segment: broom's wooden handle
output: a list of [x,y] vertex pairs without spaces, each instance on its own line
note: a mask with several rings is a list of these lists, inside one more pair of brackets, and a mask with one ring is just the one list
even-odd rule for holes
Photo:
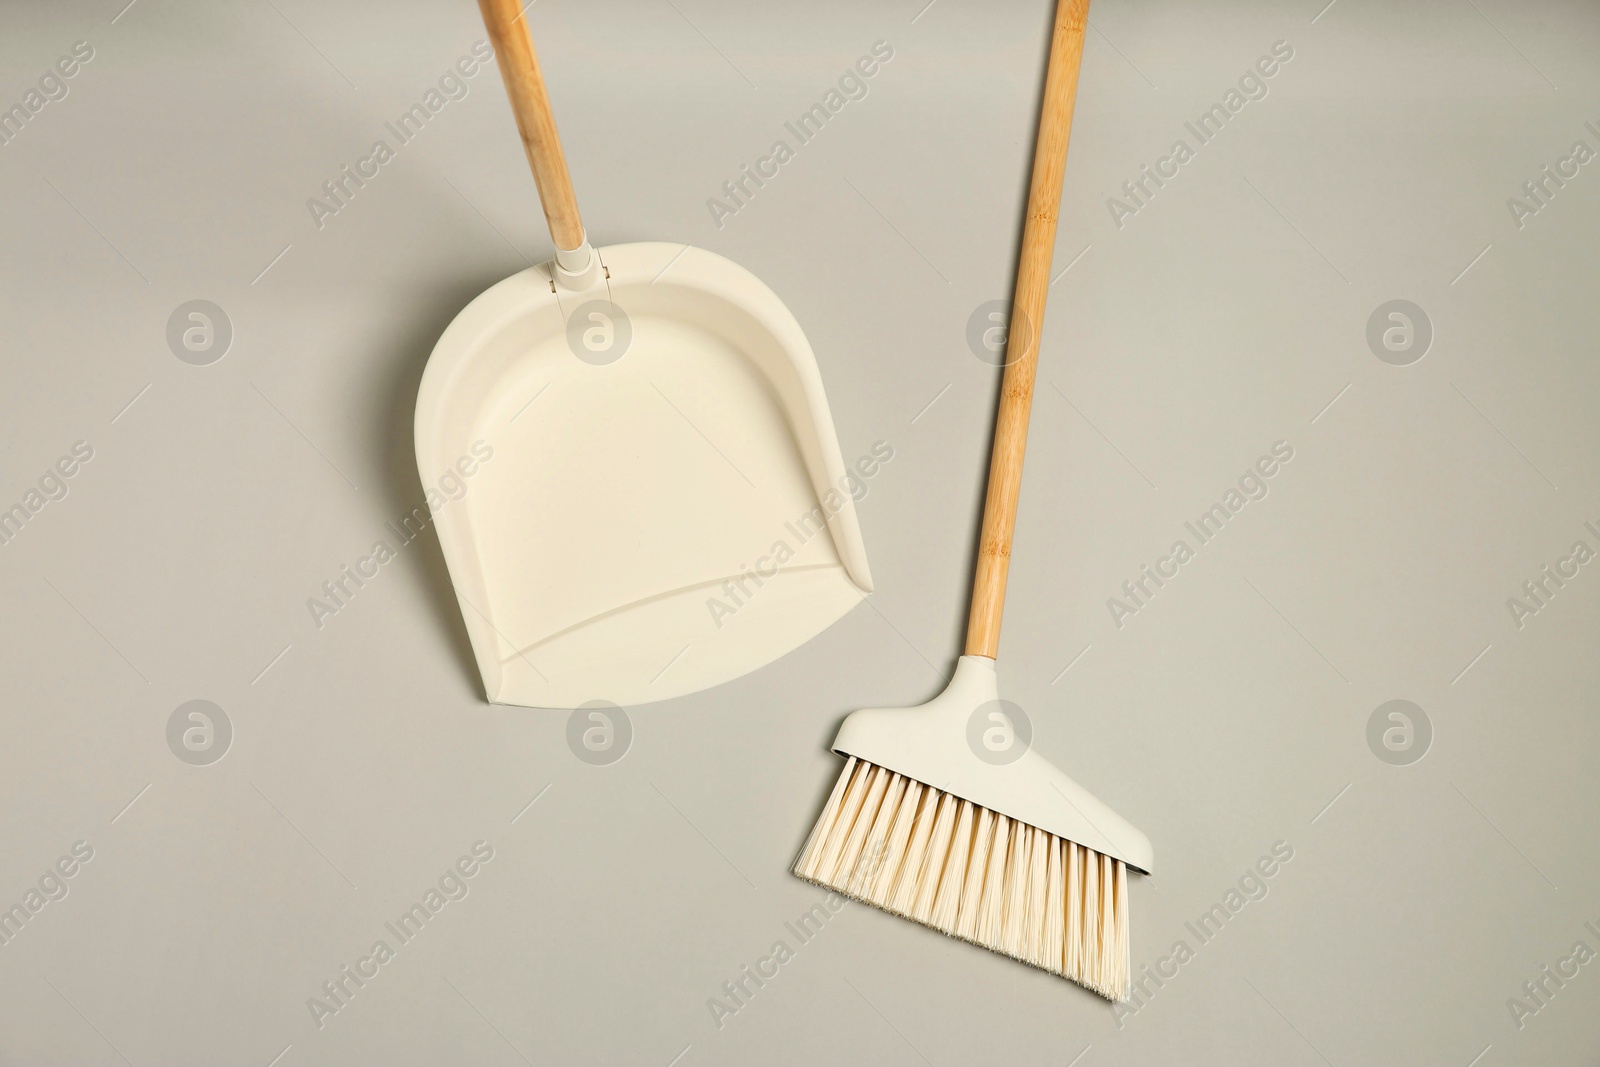
[[1007,341],[1006,360],[998,411],[965,649],[965,654],[996,658],[1036,372],[1038,345],[1044,316],[1070,130],[1087,20],[1088,0],[1058,0],[1033,164],[1027,211]]
[[498,62],[538,191],[552,239],[559,250],[574,250],[584,243],[584,230],[553,115],[532,41],[518,0],[479,0],[481,12]]

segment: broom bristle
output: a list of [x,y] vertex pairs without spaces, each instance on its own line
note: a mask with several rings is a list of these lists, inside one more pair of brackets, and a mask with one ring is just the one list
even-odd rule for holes
[[1077,982],[1113,1001],[1128,1000],[1131,978],[1126,869],[1124,862],[851,756],[793,869],[801,878]]

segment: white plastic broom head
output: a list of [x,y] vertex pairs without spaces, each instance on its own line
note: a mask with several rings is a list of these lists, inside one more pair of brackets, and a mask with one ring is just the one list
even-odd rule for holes
[[1117,1002],[1129,998],[1131,976],[1127,869],[1149,872],[1152,862],[1149,839],[1034,752],[998,697],[993,659],[970,655],[961,658],[954,678],[939,698],[914,709],[868,709],[849,715],[832,747],[849,759],[793,869],[798,876],[949,934],[1073,980]]
[[969,731],[976,716],[982,732],[998,722],[990,716],[1004,713],[999,697],[995,661],[984,656],[961,656],[954,676],[943,693],[928,703],[911,708],[857,710],[846,718],[832,745],[833,751],[872,764],[1121,861],[1131,870],[1149,875],[1153,868],[1152,845],[1145,835],[1030,747],[1008,762],[1001,756],[993,762],[980,756]]

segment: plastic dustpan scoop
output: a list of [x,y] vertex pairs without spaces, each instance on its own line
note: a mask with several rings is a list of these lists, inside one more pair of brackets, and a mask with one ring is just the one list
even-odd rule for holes
[[723,257],[678,243],[638,243],[592,248],[585,237],[532,46],[515,0],[480,0],[557,249],[555,259],[491,286],[460,313],[437,342],[421,382],[414,428],[423,485],[463,485],[467,491],[435,510],[434,521],[489,700],[499,703],[564,709],[598,699],[629,705],[681,696],[744,675],[806,642],[857,604],[873,588],[851,493],[863,483],[843,462],[814,354],[792,313],[757,277]]

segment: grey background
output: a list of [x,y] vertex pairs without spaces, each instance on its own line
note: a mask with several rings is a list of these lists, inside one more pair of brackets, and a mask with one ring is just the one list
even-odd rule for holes
[[[1010,285],[1050,11],[1047,2],[746,5],[705,0],[539,1],[529,12],[593,240],[691,241],[744,263],[787,300],[816,349],[847,458],[884,439],[897,451],[860,506],[877,594],[781,663],[712,692],[632,711],[632,751],[609,767],[582,763],[566,745],[566,715],[484,705],[435,540],[412,544],[319,632],[304,603],[421,499],[409,428],[416,385],[433,340],[471,296],[551,250],[495,69],[486,70],[321,231],[304,203],[484,36],[472,3],[101,1],[7,6],[0,18],[0,103],[9,106],[78,39],[96,56],[1,154],[0,504],[9,507],[80,438],[96,456],[0,555],[4,739],[0,746],[0,899],[8,906],[79,839],[96,855],[0,954],[0,1063],[480,1063],[1573,1064],[1600,1053],[1600,965],[1590,963],[1519,1030],[1506,1002],[1600,924],[1594,564],[1518,630],[1504,601],[1598,523],[1594,250],[1600,164],[1591,164],[1520,230],[1504,203],[1600,119],[1600,15],[1580,2],[1095,3],[1086,49],[1056,259],[1049,309],[1002,656],[1003,693],[1029,710],[1042,752],[1150,834],[1159,870],[1133,883],[1134,967],[1154,962],[1278,840],[1295,858],[1132,1017],[1074,985],[852,904],[719,1030],[706,1005],[821,895],[786,872],[840,765],[825,746],[850,708],[926,700],[958,653],[997,372],[966,349],[967,315]],[[720,230],[704,203],[881,38],[896,51],[869,89]],[[1279,439],[1296,450],[1270,487],[1120,630],[1105,602]],[[319,1030],[305,1004],[479,839],[496,850],[471,887]],[[1295,58],[1148,206],[1117,229],[1105,203],[1280,39]],[[1367,717],[1395,697],[1415,701],[1433,721],[1433,748],[1419,763],[1391,767],[1367,748]],[[191,298],[226,308],[235,339],[220,363],[191,367],[166,348],[167,316]],[[1372,309],[1401,297],[1426,309],[1436,337],[1420,363],[1391,367],[1365,345]],[[235,733],[225,759],[191,767],[166,747],[168,715],[197,697],[224,707]]]

